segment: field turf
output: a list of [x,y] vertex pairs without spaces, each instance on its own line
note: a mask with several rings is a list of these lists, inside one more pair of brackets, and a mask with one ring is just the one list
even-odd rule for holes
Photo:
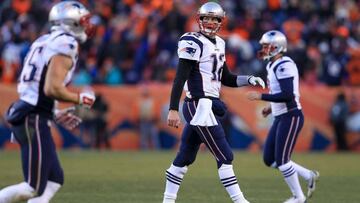
[[[65,173],[65,185],[53,199],[52,203],[161,203],[165,180],[164,173],[175,156],[175,151],[153,152],[108,152],[86,151],[61,151],[60,157]],[[360,154],[343,153],[339,154],[307,153],[296,153],[293,158],[296,162],[320,171],[321,176],[315,195],[307,202],[320,203],[360,203]],[[290,197],[290,193],[280,173],[276,170],[265,167],[262,162],[261,154],[255,153],[235,152],[234,168],[241,187],[248,200],[253,203],[279,203]],[[222,203],[231,202],[218,178],[216,164],[209,152],[200,152],[194,165],[191,166],[183,181],[178,197],[177,203]],[[0,151],[0,188],[22,181],[19,151]],[[306,190],[304,181],[301,181],[305,192]]]

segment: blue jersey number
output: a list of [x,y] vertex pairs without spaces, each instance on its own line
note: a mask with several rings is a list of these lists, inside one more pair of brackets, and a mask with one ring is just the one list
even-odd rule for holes
[[212,80],[221,81],[222,71],[223,67],[220,67],[217,71],[218,61],[218,60],[222,62],[224,59],[224,54],[220,54],[218,59],[217,54],[212,54],[211,56],[213,59],[213,64],[212,73],[213,75]]
[[24,74],[22,80],[25,82],[29,82],[33,80],[34,79],[37,68],[35,64],[32,62],[34,58],[35,55],[35,59],[37,58],[36,56],[40,54],[42,51],[43,47],[36,47],[34,50],[34,52],[33,50],[29,59],[26,59],[29,57],[26,57],[25,61],[28,61],[28,65],[32,68],[29,74]]

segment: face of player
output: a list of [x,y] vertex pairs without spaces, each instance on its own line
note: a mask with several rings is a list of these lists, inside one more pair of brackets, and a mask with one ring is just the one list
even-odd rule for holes
[[275,50],[275,47],[272,45],[267,43],[263,43],[265,44],[262,44],[262,49],[257,53],[257,57],[262,60],[267,60],[271,58],[271,52]]
[[210,37],[214,37],[219,30],[221,26],[221,19],[217,17],[211,16],[203,16],[201,17],[200,18],[200,23],[199,21],[201,32],[204,34]]

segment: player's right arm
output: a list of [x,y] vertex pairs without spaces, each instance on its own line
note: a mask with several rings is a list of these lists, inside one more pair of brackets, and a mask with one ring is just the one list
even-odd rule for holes
[[168,117],[168,125],[172,127],[176,127],[177,128],[180,124],[180,117],[178,113],[179,103],[184,85],[186,81],[189,77],[192,67],[196,67],[197,61],[186,59],[180,58],[175,78],[173,84],[171,93],[170,104],[169,112]]
[[200,46],[199,41],[194,33],[185,33],[180,39],[178,45],[178,51],[179,61],[175,78],[173,84],[171,93],[170,104],[169,112],[167,121],[169,126],[177,128],[180,124],[180,117],[178,112],[179,104],[183,88],[185,83],[189,77],[192,68],[196,66],[199,60],[202,51],[202,47]]
[[80,103],[78,94],[74,92],[69,91],[63,84],[63,82],[68,72],[71,68],[73,63],[71,58],[68,56],[62,55],[58,54],[60,55],[55,55],[51,58],[46,75],[45,81],[44,90],[45,95],[50,97],[59,101],[68,102],[70,102],[75,104],[79,104]]
[[86,107],[91,107],[95,100],[95,96],[93,92],[86,92],[76,93],[71,91],[65,87],[64,82],[66,78],[68,73],[73,66],[78,54],[78,44],[76,40],[71,36],[65,34],[61,34],[53,38],[51,42],[49,42],[46,51],[46,60],[48,65],[48,69],[45,78],[44,90],[45,95],[59,101],[66,102],[71,102],[71,103],[84,105]]

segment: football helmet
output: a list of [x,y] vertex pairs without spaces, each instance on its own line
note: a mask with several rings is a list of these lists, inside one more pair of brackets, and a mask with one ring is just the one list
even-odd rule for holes
[[272,30],[263,34],[259,42],[262,46],[262,48],[258,53],[258,57],[264,60],[268,60],[280,53],[285,53],[287,50],[287,41],[285,35],[281,32],[276,30]]
[[76,1],[65,1],[55,4],[51,9],[49,15],[49,21],[51,24],[51,30],[62,30],[74,36],[78,40],[82,43],[86,41],[88,37],[94,33],[95,27],[90,21],[91,15],[89,11],[80,3]]
[[[225,13],[221,6],[217,3],[213,2],[207,2],[200,7],[197,13],[197,20],[201,32],[209,36],[214,36],[220,29],[223,21],[225,17]],[[205,17],[214,17],[218,19],[218,22],[208,22],[203,18]]]

